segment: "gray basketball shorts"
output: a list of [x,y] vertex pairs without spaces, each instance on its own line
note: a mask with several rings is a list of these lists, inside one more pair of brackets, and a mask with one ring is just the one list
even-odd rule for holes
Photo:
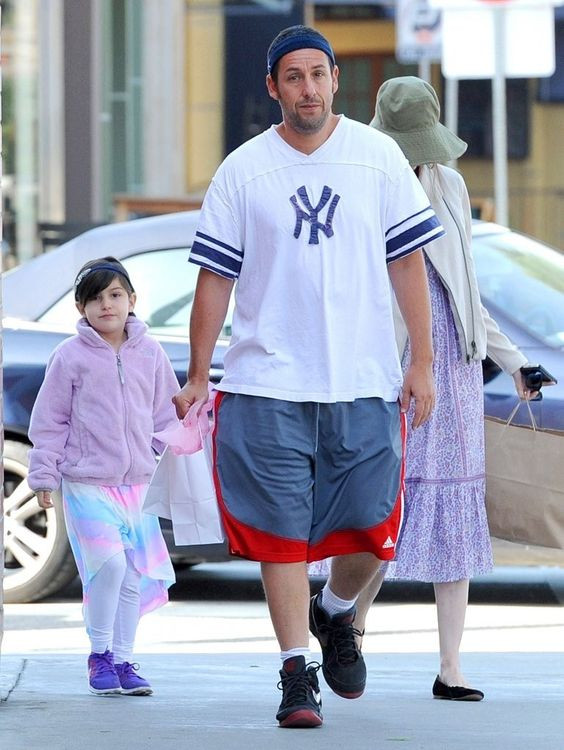
[[231,553],[249,559],[268,562],[309,562],[333,556],[369,551],[384,560],[393,559],[403,514],[403,458],[405,442],[405,415],[401,415],[398,403],[386,402],[379,398],[365,398],[339,403],[292,402],[269,398],[219,392],[216,397],[216,421],[213,435],[215,484],[222,517]]

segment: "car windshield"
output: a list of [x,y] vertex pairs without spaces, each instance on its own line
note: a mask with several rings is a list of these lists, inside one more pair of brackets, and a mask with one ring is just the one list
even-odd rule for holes
[[[187,262],[188,252],[187,248],[173,248],[141,253],[121,260],[129,273],[137,294],[136,315],[148,325],[152,333],[160,335],[186,336],[199,267]],[[75,306],[73,293],[70,289],[63,297],[41,316],[40,320],[50,324],[66,326],[77,322],[78,314]],[[231,334],[231,326],[233,307],[233,300],[231,300],[227,316],[219,338],[229,338]]]
[[514,232],[502,232],[473,236],[473,250],[480,291],[486,305],[491,304],[501,309],[531,334],[552,347],[564,347],[564,255],[530,238]]

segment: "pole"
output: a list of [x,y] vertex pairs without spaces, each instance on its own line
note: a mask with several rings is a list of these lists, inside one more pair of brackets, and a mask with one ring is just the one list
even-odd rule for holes
[[431,61],[429,57],[423,57],[419,60],[418,71],[418,76],[423,80],[429,83],[431,82]]
[[15,37],[15,78],[14,101],[15,123],[18,136],[15,142],[16,174],[14,198],[15,210],[17,255],[19,262],[32,258],[35,250],[37,217],[36,212],[37,187],[36,182],[36,151],[34,139],[34,99],[36,95],[36,64],[34,59],[36,38],[37,0],[14,3]]
[[492,117],[493,139],[494,183],[495,215],[496,221],[503,225],[508,226],[508,185],[507,144],[506,92],[505,71],[506,43],[506,23],[505,8],[501,7],[492,8],[494,28],[494,75],[492,79]]
[[[447,128],[456,134],[458,133],[458,92],[459,88],[458,83],[458,79],[454,78],[445,78],[445,124]],[[456,167],[457,160],[451,160],[448,165],[454,168]]]

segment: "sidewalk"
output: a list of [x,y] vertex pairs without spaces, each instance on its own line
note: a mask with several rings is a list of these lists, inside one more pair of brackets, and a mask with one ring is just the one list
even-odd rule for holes
[[17,657],[0,657],[0,703],[7,700],[17,685],[25,667],[25,660]]
[[562,706],[564,702],[562,654],[512,654],[468,655],[465,661],[472,674],[480,674],[480,685],[488,696],[482,703],[468,704],[432,700],[430,693],[435,659],[432,655],[412,654],[367,655],[369,683],[364,697],[353,702],[340,699],[323,686],[324,727],[312,730],[280,730],[273,719],[280,698],[272,677],[276,660],[266,654],[234,654],[213,656],[196,654],[149,655],[139,657],[155,688],[155,695],[147,698],[119,696],[110,698],[94,697],[85,692],[84,658],[79,656],[33,657],[27,661],[20,683],[0,711],[2,746],[6,750],[91,750],[116,746],[138,750],[184,748],[219,750],[298,748],[353,748],[357,750],[392,747],[443,750],[530,750],[531,746],[551,750],[563,749]]
[[6,634],[4,663],[16,666],[26,659],[21,678],[7,701],[0,704],[2,750],[105,750],[114,746],[137,750],[233,750],[324,749],[376,750],[398,747],[416,750],[530,750],[532,746],[548,750],[564,749],[562,710],[564,703],[564,607],[474,605],[469,608],[463,658],[465,674],[487,694],[482,703],[453,703],[431,699],[431,688],[437,668],[434,606],[430,605],[381,605],[373,609],[364,647],[369,679],[364,697],[350,702],[333,695],[321,678],[325,724],[313,730],[279,730],[274,717],[281,696],[276,688],[278,658],[264,603],[254,602],[238,606],[221,602],[175,602],[141,621],[137,658],[155,690],[153,697],[95,697],[86,692],[85,647],[79,604],[11,605],[8,618],[19,626]]

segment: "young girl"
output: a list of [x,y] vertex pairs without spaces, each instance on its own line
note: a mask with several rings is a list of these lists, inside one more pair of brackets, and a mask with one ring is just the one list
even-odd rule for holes
[[88,664],[90,691],[98,695],[114,694],[151,695],[151,685],[135,672],[139,667],[131,662],[136,629],[141,615],[166,603],[175,576],[156,516],[145,515],[142,509],[146,488],[155,466],[151,433],[164,429],[176,420],[171,398],[179,387],[171,364],[159,344],[146,334],[147,327],[133,315],[136,296],[126,269],[115,258],[107,257],[87,262],[79,272],[75,282],[75,301],[82,317],[77,324],[78,334],[60,344],[52,354],[32,414],[29,434],[32,441],[28,481],[43,509],[53,507],[51,495],[62,481],[63,506],[69,539],[83,585],[84,617],[91,648]]

